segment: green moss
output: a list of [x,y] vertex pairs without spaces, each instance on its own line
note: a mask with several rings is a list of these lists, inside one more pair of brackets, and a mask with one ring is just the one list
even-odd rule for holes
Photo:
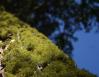
[[65,64],[60,61],[56,61],[52,62],[49,64],[48,65],[46,68],[44,68],[42,75],[42,77],[66,77],[68,73],[67,69],[66,68]]
[[6,72],[5,73],[5,77],[16,77],[16,76],[10,73]]
[[[11,14],[6,12],[7,11],[0,11],[0,41],[2,41],[3,45],[8,47],[4,52],[4,61],[3,61],[6,65],[5,71],[6,77],[56,77],[88,77],[96,77],[92,74],[88,73],[88,75],[85,73],[82,72],[86,72],[81,70],[76,67],[74,61],[70,58],[69,58],[67,54],[65,54],[56,46],[45,36],[41,33],[39,32],[34,28],[32,28],[27,24],[21,21],[17,18]],[[39,65],[43,68],[40,70],[38,69],[38,65]]]

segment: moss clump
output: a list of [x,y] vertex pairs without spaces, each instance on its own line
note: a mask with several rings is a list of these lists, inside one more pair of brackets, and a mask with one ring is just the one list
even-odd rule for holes
[[4,47],[6,47],[6,49],[4,51],[4,59],[3,63],[7,64],[6,65],[5,72],[5,76],[8,77],[56,77],[54,76],[59,77],[96,77],[96,76],[85,71],[78,69],[75,65],[74,61],[68,57],[69,56],[65,54],[60,50],[59,50],[57,46],[56,46],[45,36],[41,33],[40,33],[34,28],[32,28],[28,25],[9,13],[8,13],[5,11],[0,11],[0,41],[2,41]]

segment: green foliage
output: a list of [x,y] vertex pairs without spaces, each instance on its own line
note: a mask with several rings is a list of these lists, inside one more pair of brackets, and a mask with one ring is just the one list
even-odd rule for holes
[[[80,71],[82,72],[84,71],[78,70],[78,69],[75,65],[74,61],[68,57],[68,55],[63,53],[62,51],[58,49],[58,47],[53,44],[47,37],[40,33],[35,29],[33,27],[33,29],[28,25],[26,23],[22,22],[18,19],[9,13],[2,11],[1,13],[0,11],[1,16],[0,17],[0,39],[6,48],[6,46],[8,46],[6,50],[4,50],[4,59],[3,63],[7,64],[6,65],[5,72],[5,76],[8,77],[56,77],[80,77],[80,74],[83,77],[83,75],[87,77],[87,74],[83,73],[85,74],[80,73]],[[39,64],[42,68],[40,71],[38,68]],[[90,74],[89,77],[92,77],[92,74]]]
[[78,75],[76,76],[81,77],[98,77],[96,75],[92,75],[91,73],[86,70],[83,69],[78,71]]
[[55,61],[49,64],[48,65],[46,68],[44,68],[42,75],[42,77],[68,77],[67,74],[68,76],[68,72],[64,63],[62,63],[59,61]]
[[6,72],[5,73],[5,77],[17,77],[12,74],[7,72]]

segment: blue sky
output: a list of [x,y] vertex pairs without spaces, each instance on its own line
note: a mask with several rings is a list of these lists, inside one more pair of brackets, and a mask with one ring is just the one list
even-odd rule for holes
[[[99,77],[99,33],[96,33],[93,31],[89,33],[85,33],[81,31],[77,31],[79,32],[75,33],[75,36],[77,36],[79,40],[80,41],[74,42],[73,43],[74,48],[73,57],[74,59],[79,68],[82,68],[80,69],[84,68],[95,74],[97,74]],[[80,4],[81,0],[74,0],[79,4]],[[97,6],[99,6],[99,4],[94,4]]]
[[[99,77],[99,33],[95,33],[94,30],[89,33],[85,33],[84,31],[77,31],[75,34],[75,36],[77,36],[79,40],[77,42],[73,42],[74,51],[73,52],[73,58],[78,66],[79,68],[83,69],[84,68],[89,71],[93,73],[98,75]],[[53,18],[49,15],[47,15],[53,19],[52,20],[58,21],[60,26],[61,32],[64,31],[64,22],[60,19],[56,17],[53,17]],[[56,30],[50,37],[51,39],[55,37],[55,36],[59,34],[60,33]],[[80,1],[82,0],[75,0],[79,5],[80,3]]]
[[77,36],[79,40],[77,42],[73,42],[73,43],[74,48],[73,57],[79,68],[84,68],[95,74],[98,74],[99,77],[99,33],[92,32],[88,33],[85,33],[81,31],[77,31],[79,32],[75,33],[75,36]]
[[[79,40],[76,42],[73,41],[73,45],[74,49],[73,54],[73,58],[78,66],[80,68],[84,68],[95,74],[98,74],[99,76],[99,33],[95,33],[96,28],[94,28],[91,32],[87,33],[86,33],[83,31],[77,31],[74,36],[78,37]],[[60,20],[62,19],[55,18],[54,20],[59,22],[60,28],[62,33],[64,30],[64,21]],[[50,37],[51,39],[58,35],[60,33],[56,30]],[[97,25],[98,27],[98,24]]]

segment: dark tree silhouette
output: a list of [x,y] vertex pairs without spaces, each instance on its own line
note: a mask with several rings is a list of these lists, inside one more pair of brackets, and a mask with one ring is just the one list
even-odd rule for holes
[[73,49],[73,48],[72,44],[71,39],[76,40],[78,39],[74,37],[74,33],[79,30],[83,30],[87,32],[90,32],[93,27],[97,27],[98,30],[99,26],[99,13],[99,0],[80,0],[80,3],[78,3],[74,0],[0,0],[0,5],[2,5],[6,8],[4,9],[12,13],[17,16],[22,20],[30,24],[32,25],[30,26],[36,27],[39,31],[43,33],[54,41],[59,47],[60,48],[67,52],[65,53],[71,54]]

